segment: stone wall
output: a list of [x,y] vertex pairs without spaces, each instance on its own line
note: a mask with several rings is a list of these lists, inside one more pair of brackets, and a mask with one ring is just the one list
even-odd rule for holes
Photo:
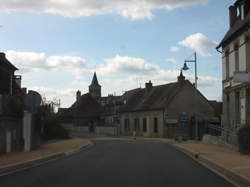
[[70,123],[67,124],[63,123],[61,125],[70,132],[71,136],[80,136],[84,137],[93,136],[116,136],[117,134],[117,128],[114,126],[98,126],[94,125],[93,128],[93,132],[90,132],[90,126],[74,126],[74,124]]

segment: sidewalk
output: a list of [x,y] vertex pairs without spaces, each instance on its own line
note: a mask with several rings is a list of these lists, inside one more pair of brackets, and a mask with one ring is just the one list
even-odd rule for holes
[[161,138],[152,138],[146,137],[134,136],[136,137],[132,136],[120,136],[120,138],[131,139],[141,140],[150,141],[159,141],[165,143],[167,143],[172,144],[177,142],[173,139]]
[[55,155],[61,153],[71,152],[75,150],[77,150],[90,144],[90,142],[91,141],[78,138],[74,138],[74,139],[58,141],[56,142],[42,145],[39,149],[29,152],[15,152],[2,155],[0,155],[0,168],[3,168],[10,165],[16,165],[14,164],[24,163],[29,161],[43,158],[51,155]]
[[221,146],[209,144],[197,143],[182,143],[178,144],[174,144],[174,147],[184,152],[192,157],[209,168],[218,173],[221,174],[228,179],[239,186],[250,186],[250,155],[243,155],[238,152],[228,148]]

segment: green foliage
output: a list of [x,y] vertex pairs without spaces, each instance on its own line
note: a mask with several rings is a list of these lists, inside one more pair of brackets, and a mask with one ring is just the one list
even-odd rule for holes
[[249,154],[250,152],[250,126],[248,125],[245,126],[239,129],[238,134],[238,135],[239,151],[244,154]]

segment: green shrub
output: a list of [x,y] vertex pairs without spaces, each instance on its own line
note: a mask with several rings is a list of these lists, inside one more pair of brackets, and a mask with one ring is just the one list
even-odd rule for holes
[[238,137],[239,151],[244,154],[249,154],[250,152],[250,126],[248,125],[246,126],[245,126],[239,129],[238,133]]

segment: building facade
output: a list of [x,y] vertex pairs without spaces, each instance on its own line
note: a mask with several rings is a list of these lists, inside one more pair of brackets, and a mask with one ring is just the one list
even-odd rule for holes
[[22,125],[23,107],[22,103],[21,82],[21,77],[14,74],[17,69],[11,62],[9,62],[4,53],[0,53],[0,111],[0,154],[3,153],[22,150],[23,143],[22,138]]
[[218,52],[221,48],[222,57],[223,77],[222,76],[223,90],[223,115],[222,120],[223,130],[222,135],[225,141],[229,143],[237,145],[237,133],[240,127],[250,123],[250,81],[248,73],[250,70],[250,34],[249,30],[250,26],[250,1],[246,0],[237,0],[233,5],[229,7],[229,29],[223,39],[217,47]]
[[215,113],[214,108],[209,103],[207,99],[187,80],[185,78],[181,72],[177,82],[157,86],[153,86],[151,81],[145,84],[145,88],[140,88],[126,92],[122,97],[124,104],[121,108],[120,113],[120,133],[121,135],[153,137],[162,137],[175,138],[180,136],[186,139],[190,139],[191,137],[192,126],[190,124],[191,119],[196,116],[199,121],[214,117]]

